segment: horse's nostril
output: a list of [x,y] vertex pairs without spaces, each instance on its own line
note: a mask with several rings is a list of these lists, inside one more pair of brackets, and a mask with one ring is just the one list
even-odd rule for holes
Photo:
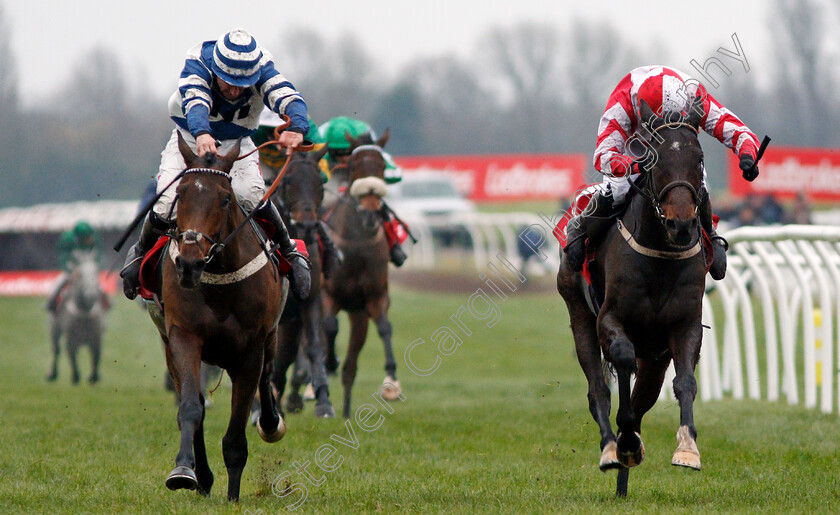
[[181,257],[179,256],[177,256],[175,260],[175,264],[176,268],[183,268],[183,262]]

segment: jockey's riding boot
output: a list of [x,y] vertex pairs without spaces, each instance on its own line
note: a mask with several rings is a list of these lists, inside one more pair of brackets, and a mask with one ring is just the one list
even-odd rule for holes
[[311,283],[311,275],[309,261],[297,249],[296,242],[292,240],[278,210],[272,202],[269,202],[256,213],[259,218],[263,218],[274,226],[274,233],[271,239],[278,247],[282,256],[291,264],[292,270],[288,277],[291,291],[298,301],[304,301],[309,298]]
[[612,216],[615,212],[612,194],[599,192],[593,194],[589,202],[583,212],[570,220],[567,225],[566,245],[563,250],[566,254],[571,269],[576,272],[581,271],[584,263],[586,251],[586,240],[596,243],[615,221]]
[[332,274],[340,266],[343,261],[343,253],[335,245],[332,239],[329,235],[324,222],[319,220],[317,227],[318,234],[323,248],[323,272],[325,278],[330,278]]
[[[400,267],[405,263],[407,256],[405,252],[398,241],[395,241],[391,246],[389,252],[390,256],[390,260],[395,266]],[[382,219],[385,224],[393,223],[395,219],[391,214],[388,208],[383,205],[379,212]]]
[[390,251],[390,261],[398,267],[401,267],[407,259],[406,253],[402,249],[400,244],[395,242]]
[[712,208],[708,192],[704,186],[699,193],[698,206],[698,213],[702,227],[711,239],[714,252],[714,257],[709,272],[714,280],[720,280],[724,278],[727,264],[726,259],[726,252],[729,247],[727,240],[717,234],[713,223]]
[[142,261],[146,254],[164,232],[170,228],[170,224],[163,218],[154,211],[150,211],[143,224],[138,241],[129,249],[124,266],[119,275],[123,280],[123,288],[124,294],[129,300],[133,300],[139,292],[140,288],[139,274]]

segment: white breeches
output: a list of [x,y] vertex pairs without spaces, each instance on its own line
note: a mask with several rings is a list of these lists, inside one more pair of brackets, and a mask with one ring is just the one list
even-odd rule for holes
[[[231,185],[238,202],[250,211],[255,208],[265,191],[265,184],[260,171],[258,153],[256,152],[246,158],[235,162],[230,172],[232,178]],[[161,162],[159,170],[157,188],[158,193],[169,185],[176,176],[186,168],[186,164],[178,148],[178,140],[177,135],[179,131],[192,150],[196,152],[196,142],[192,135],[177,127],[173,131],[170,139],[161,154]],[[175,197],[178,180],[161,195],[153,210],[163,218],[167,218],[171,210],[173,219],[178,210],[172,208]],[[250,138],[241,139],[240,155],[252,151],[256,147]],[[223,140],[218,150],[220,155],[224,155],[230,152],[237,140]]]

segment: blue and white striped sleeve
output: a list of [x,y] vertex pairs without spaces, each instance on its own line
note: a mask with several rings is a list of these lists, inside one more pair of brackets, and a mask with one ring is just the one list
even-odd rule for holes
[[263,67],[260,78],[256,85],[263,97],[264,103],[274,112],[287,115],[291,122],[289,130],[306,135],[309,129],[307,107],[303,98],[290,82],[275,69],[272,61],[268,60]]
[[199,60],[199,55],[188,55],[186,62],[179,79],[179,90],[182,100],[182,111],[186,117],[189,130],[194,137],[204,133],[210,133],[209,113],[212,105],[211,94],[211,88],[212,75],[205,65]]

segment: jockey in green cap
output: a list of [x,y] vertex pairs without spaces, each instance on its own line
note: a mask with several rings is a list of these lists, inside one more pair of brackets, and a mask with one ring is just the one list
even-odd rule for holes
[[81,220],[70,230],[63,231],[60,235],[57,247],[58,260],[61,274],[52,289],[46,301],[46,307],[48,311],[54,314],[57,308],[60,293],[69,281],[72,271],[77,266],[78,253],[95,253],[98,259],[99,251],[99,241],[98,234],[87,221]]

